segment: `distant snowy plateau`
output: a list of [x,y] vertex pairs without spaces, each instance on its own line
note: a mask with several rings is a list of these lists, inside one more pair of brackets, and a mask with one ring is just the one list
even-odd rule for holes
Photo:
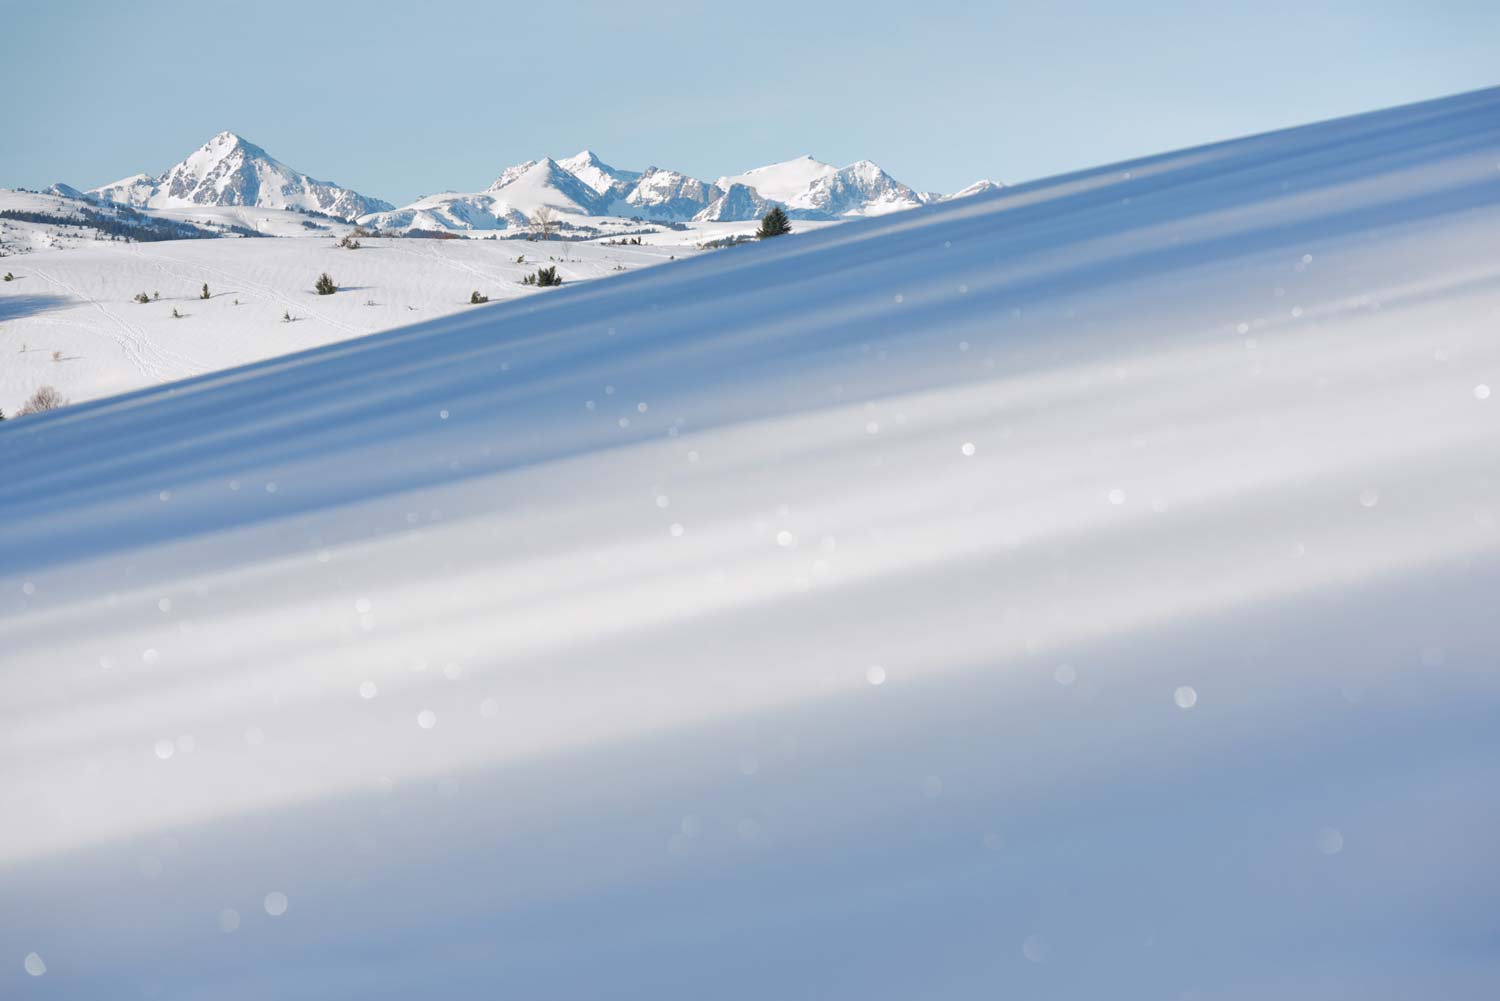
[[[1500,90],[1489,90],[1090,169],[889,214],[908,197],[868,170],[798,162],[705,183],[659,170],[629,176],[587,158],[520,165],[486,191],[399,210],[292,179],[273,182],[284,209],[208,206],[227,227],[341,207],[343,227],[314,239],[111,242],[0,259],[0,372],[90,372],[49,346],[115,356],[146,381],[230,359],[220,342],[244,341],[266,359],[0,424],[0,998],[21,1001],[468,1001],[976,1001],[1494,1001],[1500,977]],[[803,218],[792,236],[723,249],[619,244],[389,238],[339,250],[352,219],[425,227],[470,212],[474,226],[544,203],[582,226],[585,210],[749,213],[769,202],[855,221]],[[126,187],[154,218],[192,222],[196,197],[269,198],[270,174],[218,173],[211,157]],[[518,285],[541,264],[566,274],[561,289]],[[344,290],[318,298],[309,283],[324,269]],[[510,300],[467,306],[468,292],[504,289]]]

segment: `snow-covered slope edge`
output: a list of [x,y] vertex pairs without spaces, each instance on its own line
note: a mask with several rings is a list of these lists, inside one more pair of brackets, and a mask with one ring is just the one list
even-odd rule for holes
[[1493,997],[1500,984],[1494,949],[1496,729],[1498,384],[1500,92],[1488,92],[1133,162],[720,253],[0,427],[1,792],[8,816],[0,851],[0,995],[201,997],[939,997],[1146,998]]

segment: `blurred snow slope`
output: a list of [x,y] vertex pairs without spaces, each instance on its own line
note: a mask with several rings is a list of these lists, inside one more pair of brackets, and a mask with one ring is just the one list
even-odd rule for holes
[[1490,91],[1123,164],[711,255],[0,426],[0,996],[26,998],[917,998],[1493,998],[1500,990],[1500,799],[1497,523],[1500,487],[1500,91]]

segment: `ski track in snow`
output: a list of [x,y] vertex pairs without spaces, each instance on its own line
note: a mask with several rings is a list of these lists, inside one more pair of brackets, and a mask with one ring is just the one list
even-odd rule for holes
[[124,320],[100,302],[42,268],[32,267],[30,271],[52,286],[93,307],[110,321],[112,329],[119,332],[111,334],[125,356],[138,371],[154,382],[161,382],[205,371],[183,355],[163,348],[156,344],[137,327]]
[[364,328],[335,319],[320,311],[293,299],[274,287],[253,281],[239,274],[198,261],[190,261],[172,257],[159,253],[150,253],[147,258],[161,270],[166,271],[165,263],[175,264],[185,269],[196,278],[207,275],[246,290],[246,295],[253,295],[283,306],[294,315],[315,319],[350,336],[356,336],[369,333],[369,328]]
[[511,280],[496,273],[482,271],[464,262],[443,257],[434,246],[423,251],[418,251],[403,246],[395,245],[394,247],[399,253],[422,260],[432,262],[449,269],[463,272],[489,283],[500,284]]

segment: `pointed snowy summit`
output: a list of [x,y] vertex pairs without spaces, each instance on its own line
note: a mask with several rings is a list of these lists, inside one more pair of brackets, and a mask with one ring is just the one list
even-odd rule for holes
[[618,169],[604,162],[592,150],[586,149],[573,156],[557,161],[560,167],[572,174],[601,196],[613,192],[623,196],[641,176],[640,172]]
[[367,213],[391,209],[390,204],[328,182],[317,180],[272,158],[265,150],[231,131],[220,132],[178,164],[156,178],[140,174],[88,192],[102,199],[140,207],[160,208],[210,205],[309,210],[351,220]]
[[586,215],[599,214],[603,208],[601,194],[549,157],[507,167],[485,192],[511,208],[527,214],[542,206],[566,213]]

